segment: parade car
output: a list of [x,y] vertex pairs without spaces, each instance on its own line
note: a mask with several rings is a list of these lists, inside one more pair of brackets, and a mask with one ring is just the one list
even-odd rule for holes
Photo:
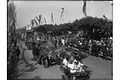
[[51,65],[58,64],[59,62],[59,51],[58,50],[60,49],[55,49],[54,45],[50,42],[52,41],[44,41],[41,45],[41,50],[39,50],[39,55],[37,60],[39,64],[41,64],[46,68],[47,68]]
[[74,73],[71,73],[70,69],[71,71],[71,69],[65,66],[61,65],[60,68],[60,69],[63,73],[62,78],[62,80],[89,80],[91,76],[92,72],[92,70],[85,65],[84,64],[81,68],[77,69],[76,70]]
[[51,52],[47,53],[43,51],[39,56],[39,63],[41,64],[46,68],[47,68],[53,65],[60,64],[60,60],[61,61],[59,57],[54,51],[49,51]]
[[46,68],[48,68],[48,67],[53,65],[57,65],[61,64],[61,62],[64,57],[67,53],[71,53],[75,55],[74,56],[79,60],[83,60],[82,59],[87,57],[88,55],[88,54],[84,52],[81,50],[80,50],[77,48],[73,46],[74,47],[67,46],[63,46],[56,48],[54,43],[52,41],[48,40],[49,41],[43,41],[36,44],[39,46],[35,47],[33,45],[33,53],[36,54],[37,54],[37,59],[38,63],[42,65]]

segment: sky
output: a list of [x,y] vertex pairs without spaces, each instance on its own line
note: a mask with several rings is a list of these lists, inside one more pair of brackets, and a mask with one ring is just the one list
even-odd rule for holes
[[[55,24],[64,24],[62,23],[72,22],[77,19],[82,19],[80,18],[85,17],[82,11],[83,3],[83,1],[15,1],[16,10],[17,14],[17,28],[20,28],[25,26],[26,25],[30,24],[32,19],[36,19],[36,16],[42,15],[42,18],[45,18],[47,22],[47,24],[51,24],[51,13],[53,13],[54,23]],[[112,7],[110,3],[112,2],[108,1],[87,1],[86,8],[86,12],[88,16],[97,17],[103,17],[104,14],[108,19],[112,19]],[[62,8],[64,8],[64,10],[62,20],[60,20],[60,15],[62,11]]]

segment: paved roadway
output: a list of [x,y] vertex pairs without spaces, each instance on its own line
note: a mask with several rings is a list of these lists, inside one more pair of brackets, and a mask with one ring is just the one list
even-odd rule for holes
[[[32,57],[32,52],[31,50],[27,50],[27,47],[26,47],[24,42],[21,42],[20,45],[21,52],[19,64],[18,62],[18,79],[61,79],[62,73],[60,70],[58,65],[53,66],[49,68],[45,68],[41,65],[37,64],[33,59],[32,61],[33,55]],[[93,70],[92,74],[91,79],[102,79],[106,80],[108,79],[112,79],[112,62],[110,61],[103,60],[103,59],[91,56],[87,57],[89,58],[84,59],[83,63],[87,65]],[[31,65],[32,64],[34,65]]]

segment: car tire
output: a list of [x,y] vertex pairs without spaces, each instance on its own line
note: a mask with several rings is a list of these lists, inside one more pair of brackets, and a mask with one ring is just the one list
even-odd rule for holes
[[43,56],[37,58],[37,62],[41,65],[42,65],[42,60]]
[[42,66],[43,64],[43,57],[44,56],[40,57],[39,62]]
[[48,59],[46,57],[44,60],[43,58],[43,62],[42,65],[46,68],[50,67],[48,66],[49,64],[48,63]]

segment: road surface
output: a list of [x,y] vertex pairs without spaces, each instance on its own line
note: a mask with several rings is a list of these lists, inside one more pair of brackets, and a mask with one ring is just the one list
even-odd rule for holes
[[[19,62],[18,63],[18,79],[62,79],[62,72],[60,70],[58,65],[53,66],[48,68],[44,68],[43,66],[36,63],[36,61],[32,60],[33,56],[32,54],[32,50],[27,50],[27,47],[26,47],[24,42],[19,43],[21,44],[20,50],[21,48],[21,53],[20,58],[21,58]],[[84,59],[83,63],[90,67],[91,68],[93,72],[92,73],[91,80],[94,79],[94,80],[99,79],[108,80],[112,80],[112,61],[103,60],[103,59],[97,57],[91,56],[87,57],[89,58]]]

